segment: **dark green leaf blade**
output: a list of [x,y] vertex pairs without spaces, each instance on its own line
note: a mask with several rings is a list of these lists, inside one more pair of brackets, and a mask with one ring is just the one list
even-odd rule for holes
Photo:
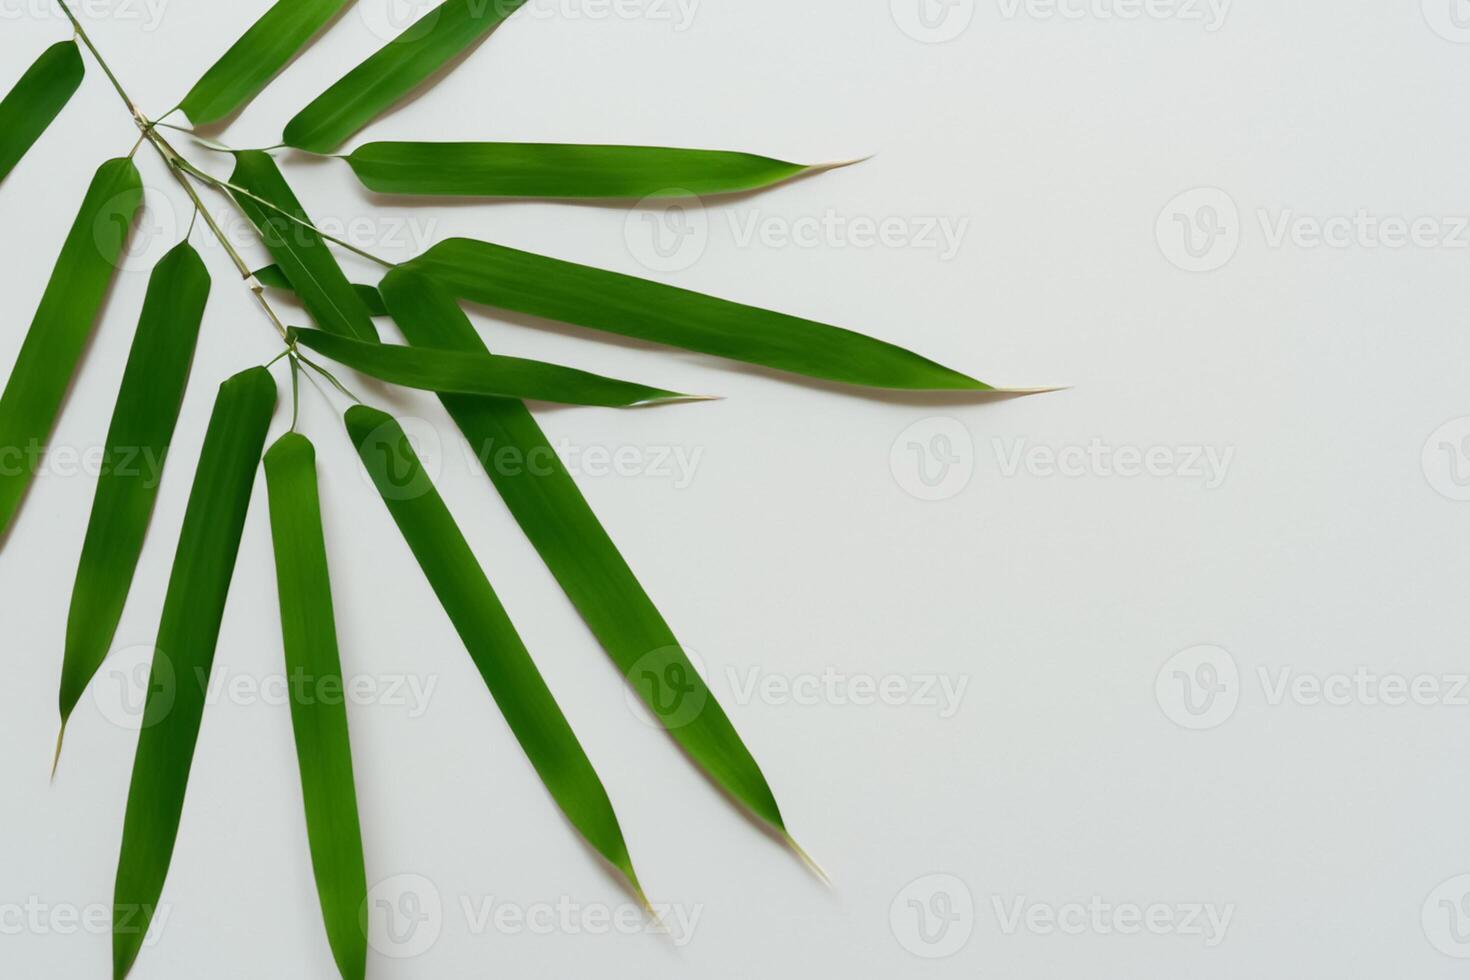
[[[268,288],[291,291],[293,286],[279,265],[271,264],[255,271],[253,275],[260,284]],[[353,288],[357,293],[371,316],[375,317],[386,316],[387,312],[380,294],[377,288],[366,284],[353,284]]]
[[724,194],[765,188],[817,169],[746,153],[659,147],[530,143],[443,143],[375,142],[358,147],[344,158],[366,188],[388,194],[481,197],[634,198]]
[[142,196],[141,176],[130,160],[114,158],[98,169],[64,244],[36,314],[0,400],[0,537],[5,533],[32,478],[115,271],[116,264]]
[[421,390],[519,398],[567,404],[612,407],[626,407],[687,398],[687,396],[548,363],[513,357],[358,342],[320,331],[291,328],[292,340],[337,362],[387,382]]
[[625,876],[637,895],[643,896],[615,812],[601,782],[453,518],[428,477],[401,427],[389,414],[363,406],[355,406],[346,412],[346,426],[366,469],[471,656],[513,733],[559,807],[584,838]]
[[211,284],[209,273],[195,250],[185,242],[171,250],[154,268],[108,431],[100,475],[71,598],[60,692],[60,711],[63,729],[83,691],[108,653],[130,589],[160,485],[165,459],[176,425]]
[[282,139],[286,145],[318,153],[333,153],[350,137],[486,35],[524,4],[525,0],[446,0],[328,89],[288,123]]
[[315,322],[325,330],[359,340],[375,341],[379,338],[363,300],[347,279],[325,241],[309,226],[310,220],[271,157],[262,151],[238,152],[231,182],[300,220],[295,221],[237,192],[233,196],[260,233],[263,241]]
[[113,952],[115,980],[125,977],[136,959],[163,887],[174,847],[223,613],[256,471],[276,400],[276,387],[268,371],[257,367],[236,375],[221,385],[202,447],[164,603],[130,787],[114,895]]
[[63,41],[47,49],[22,76],[0,104],[0,182],[4,179],[49,126],[76,91],[84,75],[84,65],[75,41]]
[[[611,658],[667,730],[710,777],[757,816],[785,835],[786,830],[777,802],[761,770],[652,601],[612,541],[531,413],[520,401],[443,394],[442,401],[524,532]],[[383,281],[382,290],[397,324],[412,345],[486,353],[483,341],[451,297],[422,278],[396,270]],[[496,464],[508,446],[512,465]]]
[[292,691],[291,710],[314,874],[329,942],[343,980],[362,980],[365,971],[366,939],[358,915],[368,895],[345,704],[339,698],[298,696],[299,692],[344,691],[317,482],[315,449],[307,438],[288,432],[264,456],[287,673]]
[[457,297],[504,309],[765,366],[825,380],[889,389],[988,391],[997,389],[897,346],[838,327],[741,304],[667,285],[475,240],[451,239],[436,245],[408,265],[439,279]]
[[286,65],[317,36],[319,32],[353,0],[279,0],[204,74],[179,105],[194,125],[199,126],[215,122],[233,114],[253,100]]

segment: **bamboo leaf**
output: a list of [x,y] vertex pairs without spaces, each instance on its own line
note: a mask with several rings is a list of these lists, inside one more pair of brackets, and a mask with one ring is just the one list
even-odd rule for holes
[[358,131],[485,36],[521,6],[526,0],[446,0],[328,89],[290,121],[283,134],[284,144],[318,153],[332,153]]
[[401,427],[390,415],[364,406],[355,406],[346,413],[347,428],[369,475],[466,647],[516,738],[561,810],[589,843],[624,875],[636,894],[642,895],[617,818],[601,782],[445,504],[430,481]]
[[[324,330],[365,341],[377,341],[377,333],[364,301],[348,280],[325,242],[314,230],[243,195],[236,193],[233,197],[259,231],[263,242],[312,317]],[[231,182],[305,222],[311,221],[270,156],[262,151],[239,152]]]
[[0,535],[4,535],[33,476],[116,269],[116,263],[142,197],[141,176],[131,161],[117,158],[103,164],[96,173],[68,235],[0,401]]
[[258,95],[280,71],[308,45],[328,23],[354,0],[279,0],[204,74],[179,105],[195,126],[216,122],[240,110]]
[[84,66],[75,41],[64,41],[51,46],[37,59],[0,103],[0,182],[4,179],[49,126],[76,91],[84,75]]
[[655,282],[479,241],[452,238],[435,246],[408,265],[439,280],[457,297],[509,310],[765,366],[825,380],[890,389],[988,391],[997,389],[897,346],[841,328],[741,304]]
[[[262,286],[287,291],[292,291],[291,283],[279,265],[271,264],[255,271],[253,275]],[[371,316],[375,317],[386,316],[387,312],[377,287],[363,284],[353,284],[353,288],[358,294]]]
[[[695,763],[734,798],[782,834],[787,834],[777,803],[760,768],[665,621],[607,533],[531,413],[520,401],[444,394],[440,397],[516,520],[603,647],[654,714]],[[481,338],[452,298],[430,281],[395,270],[384,280],[382,290],[396,322],[411,345],[488,354]]]
[[[173,852],[223,613],[256,471],[276,400],[276,386],[264,367],[244,371],[222,383],[204,439],[164,603],[139,741],[131,780],[114,895],[113,950],[115,980],[125,977],[136,959],[161,893]],[[162,683],[167,676],[177,683]]]
[[317,483],[315,450],[310,441],[298,433],[287,433],[264,456],[287,672],[292,681],[291,709],[314,873],[330,946],[343,980],[362,980],[365,970],[366,938],[357,916],[368,895],[345,706],[340,699],[314,696],[317,691],[344,691]]
[[634,198],[723,194],[764,188],[825,167],[812,168],[745,153],[656,147],[527,143],[439,143],[377,142],[360,146],[344,158],[365,186],[379,193],[481,197]]
[[387,382],[421,390],[519,398],[567,404],[612,407],[624,407],[688,398],[673,392],[609,378],[571,368],[528,359],[360,342],[317,331],[291,328],[292,340],[337,362]]
[[71,599],[60,693],[60,711],[63,729],[83,691],[108,653],[129,592],[159,488],[164,462],[178,417],[210,287],[209,273],[194,248],[184,242],[169,252],[154,268],[108,432],[100,474]]

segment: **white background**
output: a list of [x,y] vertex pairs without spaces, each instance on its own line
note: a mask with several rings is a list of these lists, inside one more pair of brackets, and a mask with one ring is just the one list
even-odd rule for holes
[[[663,280],[864,330],[1000,384],[1074,384],[1063,393],[985,402],[866,395],[476,310],[492,346],[728,400],[651,411],[544,411],[547,432],[577,449],[634,447],[645,473],[583,477],[588,496],[720,696],[771,780],[794,832],[836,879],[830,892],[737,812],[627,706],[620,679],[464,452],[435,402],[353,379],[378,404],[410,418],[451,505],[609,788],[649,894],[699,917],[692,934],[665,937],[476,923],[484,903],[616,910],[629,900],[554,810],[349,451],[334,403],[308,388],[303,425],[319,447],[343,655],[349,673],[436,684],[425,711],[383,701],[349,708],[370,881],[443,907],[406,948],[373,916],[372,978],[1138,977],[1452,977],[1465,971],[1470,815],[1466,746],[1465,537],[1467,303],[1470,29],[1455,28],[1450,0],[1248,2],[1119,4],[965,0],[932,8],[948,42],[917,39],[916,0],[701,0],[690,22],[651,0],[624,9],[541,0],[425,95],[370,128],[371,138],[600,141],[743,149],[804,162],[878,154],[864,165],[708,207],[703,255]],[[48,784],[65,613],[95,482],[57,465],[38,478],[0,560],[6,680],[0,687],[0,973],[37,979],[107,976],[109,936],[66,927],[66,912],[109,903],[135,735],[116,724],[119,683],[153,637],[194,462],[217,382],[279,349],[218,248],[204,248],[216,283],[159,508],[109,667],[78,709],[56,785]],[[334,976],[313,889],[287,708],[241,690],[208,706],[167,891],[168,923],[134,971],[139,980]],[[607,205],[500,204],[410,209],[362,192],[341,163],[281,158],[320,224],[378,216],[354,233],[394,260],[450,235],[471,235],[642,275],[641,217]],[[11,364],[91,171],[136,138],[120,104],[91,64],[85,88],[0,189],[0,364]],[[166,110],[267,4],[108,0],[86,23],[144,109]],[[81,451],[102,440],[151,261],[182,234],[183,201],[144,151],[153,215],[116,287],[54,439]],[[216,677],[255,685],[283,670],[263,484],[257,484],[216,660]],[[234,146],[272,145],[293,112],[378,45],[385,0],[362,0],[223,135]],[[826,217],[966,224],[958,252],[827,234],[816,247],[737,236],[750,220],[778,231]],[[0,0],[3,86],[68,29],[43,0]],[[959,704],[854,704],[852,682],[919,688],[928,678],[965,686]],[[1174,925],[1129,936],[1067,904],[1164,907]],[[1357,672],[1365,679],[1332,705],[1276,687]],[[816,698],[740,694],[749,678],[796,683],[833,673]],[[646,470],[664,448],[699,457],[692,481]],[[1389,248],[1375,229],[1424,218],[1419,242]],[[1231,916],[1223,936],[1181,921],[1193,904]],[[1158,449],[1156,474],[1118,475],[1129,450]],[[1363,212],[1334,246],[1313,240],[1310,228]],[[1397,678],[1418,683],[1427,703],[1383,704]],[[1215,708],[1182,685],[1216,667]],[[1230,463],[1212,478],[1187,462],[1206,447]],[[1082,465],[1054,472],[1037,446]]]

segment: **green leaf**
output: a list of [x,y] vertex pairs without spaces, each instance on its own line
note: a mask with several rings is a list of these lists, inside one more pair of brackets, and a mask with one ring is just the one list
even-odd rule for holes
[[[253,275],[261,285],[270,288],[288,291],[292,290],[291,283],[279,265],[271,264],[255,271]],[[358,294],[371,316],[375,317],[386,316],[387,312],[380,293],[376,287],[363,284],[353,284],[353,288]]]
[[65,40],[47,49],[22,76],[0,104],[0,182],[4,179],[49,126],[77,89],[84,75],[84,66],[76,43]]
[[597,198],[636,198],[723,194],[765,188],[816,169],[745,153],[637,146],[545,144],[541,143],[436,143],[379,142],[362,145],[344,158],[364,185],[374,191],[387,194],[505,197]]
[[368,473],[466,647],[517,740],[561,810],[589,843],[625,876],[637,895],[642,895],[617,818],[601,782],[453,518],[428,477],[401,427],[390,415],[364,406],[353,406],[345,415],[347,428]]
[[504,309],[765,366],[825,380],[890,389],[990,391],[992,387],[897,346],[841,328],[753,307],[658,283],[479,241],[451,238],[407,264],[438,279],[458,297]]
[[474,45],[520,7],[526,0],[446,0],[328,89],[290,121],[283,133],[284,144],[317,153],[331,153],[367,124]]
[[[262,240],[315,322],[325,330],[367,342],[379,339],[368,310],[357,290],[350,284],[324,240],[307,225],[311,221],[269,155],[261,151],[239,152],[231,183],[276,206],[277,212],[240,193],[232,195],[260,233]],[[293,222],[286,214],[300,219]]]
[[253,100],[286,65],[304,49],[331,20],[354,0],[279,0],[205,73],[179,105],[194,125],[199,126],[215,122],[233,114]]
[[256,471],[276,400],[276,387],[268,371],[258,367],[239,373],[222,384],[201,450],[163,608],[130,787],[114,895],[113,952],[115,980],[125,977],[136,959],[161,893],[173,852],[225,604]]
[[292,340],[337,362],[387,382],[421,390],[519,398],[567,404],[613,407],[626,407],[689,397],[679,394],[543,362],[519,358],[358,342],[318,331],[291,328]]
[[288,432],[264,456],[287,672],[291,682],[291,709],[314,873],[330,946],[343,980],[362,980],[365,970],[366,940],[358,915],[368,896],[346,712],[340,693],[344,691],[317,482],[315,450],[307,437]]
[[60,711],[63,729],[83,692],[108,653],[128,595],[158,492],[165,459],[178,417],[211,284],[209,274],[197,252],[185,242],[171,250],[154,268],[108,431],[100,474],[71,598],[60,692]]
[[96,173],[68,235],[0,401],[0,537],[5,534],[36,469],[70,383],[92,330],[142,195],[141,176],[130,160],[116,159],[104,163]]
[[[520,401],[443,394],[442,401],[531,543],[621,672],[689,757],[731,796],[784,835],[786,831],[777,803],[757,763],[587,502],[531,413]],[[390,273],[381,287],[396,323],[412,345],[488,354],[477,332],[452,298],[428,281],[399,271]]]

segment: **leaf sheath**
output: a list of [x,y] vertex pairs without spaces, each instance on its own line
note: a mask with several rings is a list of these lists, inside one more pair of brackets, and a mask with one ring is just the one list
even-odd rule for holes
[[[441,399],[513,515],[596,638],[654,714],[695,763],[751,812],[784,834],[786,829],[777,803],[760,768],[654,604],[614,544],[531,413],[520,401],[444,394]],[[452,298],[422,279],[397,270],[386,277],[381,288],[397,324],[411,344],[443,349],[485,352],[484,343]]]
[[562,366],[522,358],[357,342],[320,331],[292,328],[291,335],[296,342],[342,364],[391,383],[422,390],[520,398],[576,405],[626,407],[687,397],[669,391],[613,379]]
[[[234,198],[261,235],[262,240],[315,322],[324,330],[371,343],[379,339],[371,317],[357,290],[350,284],[324,240],[314,230],[258,203],[245,195],[235,193]],[[232,182],[310,225],[311,221],[270,156],[260,150],[237,153]]]
[[626,877],[635,892],[642,895],[618,821],[604,787],[445,504],[428,477],[401,427],[389,414],[363,406],[353,406],[345,415],[346,426],[370,477],[461,638],[514,735],[559,807],[584,838]]
[[116,159],[104,163],[96,173],[68,235],[0,401],[0,535],[4,535],[36,470],[70,382],[92,330],[142,195],[141,175],[129,160]]
[[205,437],[165,598],[129,793],[114,895],[113,952],[115,980],[125,977],[136,959],[163,887],[175,844],[220,627],[256,471],[276,399],[276,386],[265,368],[251,368],[222,383]]
[[128,595],[158,493],[165,459],[176,425],[210,287],[210,276],[197,252],[185,242],[169,252],[154,268],[108,432],[100,474],[71,598],[60,695],[60,709],[63,726],[109,650]]
[[64,41],[51,46],[37,59],[0,103],[0,182],[4,179],[60,113],[77,89],[84,75],[84,66],[75,41]]
[[329,942],[343,980],[362,980],[365,971],[366,937],[359,923],[359,912],[368,895],[345,704],[338,695],[345,690],[340,662],[317,481],[315,449],[307,438],[288,432],[264,456],[287,673],[291,694],[291,711],[314,875]]
[[389,194],[482,197],[611,198],[703,196],[754,190],[786,181],[807,171],[807,167],[745,153],[660,147],[531,143],[439,143],[379,142],[362,145],[344,158],[362,183],[371,190]]
[[753,307],[655,282],[475,240],[451,238],[407,264],[438,279],[460,298],[526,314],[842,383],[892,389],[987,391],[990,386],[897,346],[838,327]]
[[319,32],[354,0],[277,0],[200,79],[179,105],[194,125],[199,126],[216,122],[240,110],[258,95],[280,71],[316,37]]
[[485,36],[521,6],[526,0],[446,0],[330,87],[287,124],[282,141],[289,146],[318,153],[333,153],[350,137]]

